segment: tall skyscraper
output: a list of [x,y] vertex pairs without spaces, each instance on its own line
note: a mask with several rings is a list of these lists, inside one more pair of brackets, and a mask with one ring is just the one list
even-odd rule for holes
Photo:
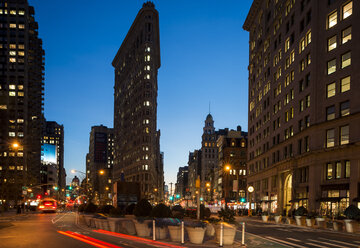
[[46,121],[44,125],[43,135],[42,142],[42,147],[41,158],[42,164],[40,173],[41,175],[41,184],[48,184],[43,186],[45,192],[48,188],[51,192],[51,195],[58,197],[64,198],[65,196],[62,190],[66,188],[66,174],[64,166],[64,129],[63,125],[61,125],[54,121]]
[[360,51],[357,44],[360,25],[360,6],[358,1],[340,0],[317,1],[293,0],[282,1],[254,0],[243,27],[250,34],[249,61],[249,112],[248,185],[253,185],[255,189],[251,200],[264,210],[283,211],[303,206],[311,210],[331,214],[342,212],[350,204],[357,204],[360,192],[359,184],[360,178],[360,149],[358,145],[360,138],[360,111],[359,84],[360,74],[358,70]]
[[114,137],[115,141],[114,154],[114,179],[118,181],[124,177],[124,181],[140,183],[142,197],[155,201],[160,200],[163,195],[163,169],[159,146],[160,132],[157,128],[157,92],[158,88],[157,79],[157,72],[160,66],[160,56],[159,23],[158,13],[152,2],[146,2],[140,10],[124,40],[112,63],[115,69],[114,115]]
[[90,190],[93,194],[93,201],[98,204],[104,205],[108,204],[112,204],[112,194],[113,162],[113,158],[114,136],[112,128],[108,128],[105,126],[102,125],[98,126],[92,126],[90,136],[89,152],[86,157],[87,161],[86,178],[88,181],[87,185],[84,185],[85,188]]
[[0,63],[0,203],[5,201],[7,203],[13,204],[22,199],[22,187],[39,184],[40,180],[42,123],[43,123],[43,95],[44,85],[43,81],[44,59],[44,52],[42,48],[42,41],[38,37],[38,25],[34,17],[34,8],[25,0],[0,1],[0,50],[1,54]]

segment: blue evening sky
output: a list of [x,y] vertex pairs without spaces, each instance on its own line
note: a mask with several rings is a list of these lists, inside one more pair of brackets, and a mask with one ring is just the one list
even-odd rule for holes
[[[160,28],[161,67],[158,72],[158,127],[161,131],[161,149],[165,156],[164,165],[165,183],[176,182],[178,167],[187,165],[189,151],[200,148],[202,131],[210,103],[216,129],[227,127],[234,130],[238,124],[247,132],[248,84],[248,33],[241,29],[252,2],[251,0],[154,0],[156,8],[159,12]],[[69,180],[73,178],[70,169],[85,171],[85,157],[89,147],[89,134],[92,126],[101,124],[113,127],[113,98],[114,72],[111,63],[114,57],[144,1],[140,0],[29,0],[30,4],[35,7],[35,18],[39,24],[39,34],[42,39],[45,52],[45,118],[63,124],[65,129],[65,166]]]

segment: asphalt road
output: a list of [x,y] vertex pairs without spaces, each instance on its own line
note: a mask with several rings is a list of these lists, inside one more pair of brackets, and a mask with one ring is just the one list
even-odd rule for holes
[[14,217],[8,220],[4,219],[0,220],[0,247],[3,248],[73,248],[86,248],[91,247],[112,248],[157,247],[162,247],[157,245],[144,243],[145,242],[129,240],[93,232],[89,229],[80,226],[75,224],[76,213],[68,212],[69,213],[45,214],[37,213],[19,217]]
[[256,220],[251,220],[251,218],[238,218],[238,221],[244,221],[246,224],[246,232],[249,236],[254,235],[259,238],[275,242],[284,246],[288,247],[309,248],[307,247],[316,248],[349,248],[360,247],[360,235],[350,234],[343,232],[339,232],[303,227],[298,227],[293,225],[266,223]]

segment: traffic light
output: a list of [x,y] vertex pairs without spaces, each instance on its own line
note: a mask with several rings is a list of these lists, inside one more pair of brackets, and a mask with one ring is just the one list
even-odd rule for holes
[[203,197],[200,197],[200,201],[203,201]]
[[41,199],[42,196],[41,195],[37,195],[37,199]]
[[46,192],[43,194],[47,196],[49,194]]
[[246,201],[246,200],[243,196],[240,200],[240,202],[245,203]]
[[170,196],[169,199],[172,200],[173,200],[173,196]]
[[71,190],[72,190],[72,186],[68,186],[68,189]]
[[70,197],[70,194],[68,193],[67,192],[66,197]]
[[176,198],[180,198],[180,195],[178,194],[177,193]]
[[59,187],[55,186],[52,188],[56,191],[59,189],[57,188]]

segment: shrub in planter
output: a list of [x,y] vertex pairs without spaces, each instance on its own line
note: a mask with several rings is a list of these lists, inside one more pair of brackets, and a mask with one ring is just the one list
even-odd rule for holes
[[167,218],[171,217],[171,211],[169,207],[162,203],[160,203],[152,209],[151,214],[152,217],[161,218]]
[[99,207],[99,212],[105,214],[109,214],[111,209],[114,209],[114,206],[110,205],[103,205]]
[[348,219],[356,220],[360,220],[360,212],[359,208],[358,208],[354,205],[350,205],[349,208],[348,206],[344,212],[344,214],[347,218]]
[[111,217],[116,217],[114,218],[118,217],[122,217],[124,216],[124,212],[121,208],[117,207],[115,208],[110,209],[109,214]]
[[297,216],[306,216],[308,212],[306,208],[302,206],[300,206],[297,210],[296,208],[294,215]]
[[[236,227],[227,223],[223,223],[223,245],[231,245],[234,243],[234,239],[236,234]],[[221,225],[217,224],[215,230],[216,234],[216,238],[218,242],[220,242],[221,226]]]
[[90,202],[86,204],[84,208],[84,212],[87,213],[95,213],[97,210],[98,208],[99,207],[91,202]]
[[81,212],[79,213],[84,212],[85,206],[85,204],[81,204],[80,206],[79,204],[78,211],[79,212]]
[[206,225],[206,223],[202,222],[188,222],[184,224],[186,224],[186,228],[189,238],[190,242],[194,244],[202,244],[204,237]]
[[185,210],[185,216],[188,217],[193,218],[193,219],[197,218],[197,209],[195,208],[189,208]]
[[183,219],[184,217],[185,212],[184,208],[183,208],[179,205],[175,205],[177,206],[174,206],[171,210],[172,215],[174,218]]
[[141,199],[136,205],[134,211],[134,215],[137,217],[145,217],[150,216],[152,210],[152,206],[151,205],[146,199]]
[[269,217],[269,213],[265,211],[261,213],[261,215],[263,222],[267,222]]
[[234,219],[235,214],[236,213],[232,210],[228,208],[224,208],[226,209],[220,209],[222,210],[218,211],[218,214],[220,218],[221,219],[225,222],[231,223],[235,223],[235,217]]
[[136,204],[133,203],[129,205],[125,208],[125,214],[128,215],[133,215]]
[[307,213],[306,218],[306,226],[310,227],[314,226],[315,222],[315,212],[311,211]]

